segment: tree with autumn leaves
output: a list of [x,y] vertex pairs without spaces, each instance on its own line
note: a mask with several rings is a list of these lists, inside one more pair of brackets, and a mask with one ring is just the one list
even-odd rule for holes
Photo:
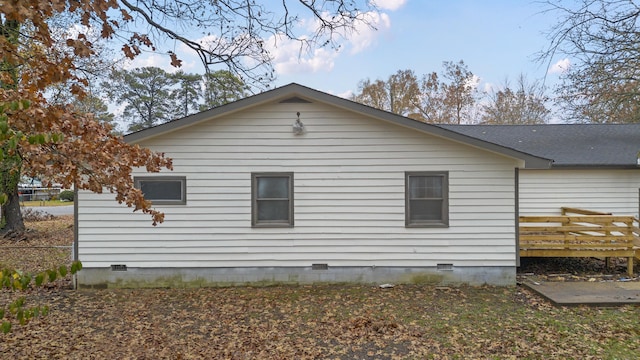
[[490,93],[480,92],[477,87],[478,80],[462,60],[458,62],[443,61],[443,73],[432,72],[419,78],[412,70],[400,70],[385,80],[364,80],[359,83],[358,90],[350,99],[380,109],[432,124],[543,124],[548,122],[551,112],[547,106],[549,99],[544,94],[544,87],[536,82],[530,84],[522,74],[518,79],[515,87],[511,86],[508,81]]
[[[151,215],[153,225],[163,221],[163,214],[155,210],[133,183],[131,175],[134,168],[144,168],[151,173],[172,168],[171,160],[160,154],[124,142],[121,137],[113,135],[109,125],[99,121],[91,114],[63,104],[47,102],[47,90],[63,83],[75,97],[84,98],[89,81],[76,66],[76,60],[97,56],[88,32],[97,30],[100,38],[113,43],[120,40],[121,50],[127,58],[133,59],[144,51],[160,51],[159,45],[169,40],[171,50],[179,43],[194,51],[206,67],[224,66],[245,81],[267,87],[274,76],[270,55],[263,41],[269,36],[297,40],[302,50],[320,46],[335,46],[335,37],[347,35],[359,23],[367,23],[366,11],[371,7],[364,1],[284,1],[278,4],[250,0],[186,1],[68,0],[0,0],[0,118],[0,187],[4,233],[24,231],[17,186],[21,173],[39,176],[49,182],[96,192],[111,191],[119,202]],[[65,50],[55,46],[60,43],[50,25],[51,19],[60,14],[72,14],[79,22],[75,35],[64,39]],[[312,34],[299,34],[298,22],[302,13],[311,16],[317,26]],[[164,51],[171,65],[180,66],[182,62],[174,51]],[[201,39],[197,39],[195,30],[200,31]],[[169,28],[167,22],[177,25]]]
[[[116,194],[116,200],[151,215],[154,224],[163,221],[163,214],[151,208],[151,203],[145,200],[140,190],[135,188],[131,180],[131,172],[134,167],[143,167],[155,173],[163,168],[171,169],[171,160],[149,150],[124,143],[121,137],[112,135],[110,126],[96,120],[92,115],[75,111],[64,104],[53,104],[48,102],[45,95],[49,87],[62,82],[70,82],[73,94],[82,97],[86,83],[74,73],[74,63],[63,54],[55,51],[46,30],[38,29],[36,25],[45,26],[44,14],[34,11],[34,16],[28,18],[23,8],[16,7],[13,14],[3,6],[2,33],[0,40],[3,57],[3,70],[0,74],[1,89],[0,94],[0,190],[2,198],[3,233],[24,231],[24,226],[19,205],[18,182],[22,173],[43,178],[50,182],[58,183],[67,188],[87,189],[95,192],[110,191]],[[73,40],[68,42],[71,46],[78,45],[77,54],[83,56],[91,56],[89,45]]]

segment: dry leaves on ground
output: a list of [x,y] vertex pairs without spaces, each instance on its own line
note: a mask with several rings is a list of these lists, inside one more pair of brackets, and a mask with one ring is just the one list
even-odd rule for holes
[[73,236],[73,215],[65,215],[42,221],[34,221],[26,222],[27,231],[19,238],[0,238],[0,263],[10,268],[14,268],[33,273],[57,267],[63,264],[67,265],[71,263]]
[[368,359],[483,358],[628,358],[640,350],[640,308],[626,307],[614,309],[556,308],[521,288],[474,287],[442,288],[402,285],[387,290],[371,286],[341,285],[317,286],[292,286],[197,289],[34,291],[30,296],[31,301],[48,303],[52,309],[50,314],[0,337],[0,352],[13,359],[96,358],[168,359]]
[[[64,281],[53,287],[29,290],[26,295],[30,305],[48,304],[51,310],[48,316],[36,319],[24,326],[16,326],[11,334],[0,334],[0,354],[11,359],[288,359],[395,359],[578,358],[582,359],[635,358],[640,350],[640,308],[631,306],[608,309],[582,307],[572,308],[555,307],[525,289],[518,287],[438,287],[422,285],[401,285],[386,289],[365,285],[330,285],[214,288],[206,289],[68,290]],[[64,234],[71,229],[42,222],[36,233],[51,235],[49,240],[31,238],[31,244],[70,244]],[[16,295],[0,291],[0,304]],[[36,266],[36,260],[28,260],[29,266]],[[534,271],[534,266],[524,269]]]

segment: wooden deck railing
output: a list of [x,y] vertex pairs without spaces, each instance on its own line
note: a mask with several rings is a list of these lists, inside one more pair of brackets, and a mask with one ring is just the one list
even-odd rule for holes
[[562,208],[562,216],[523,216],[519,217],[520,245],[520,257],[626,257],[628,261],[628,274],[633,276],[633,258],[637,256],[636,252],[640,252],[640,230],[637,219],[632,216],[616,216],[609,214],[586,210],[571,208]]

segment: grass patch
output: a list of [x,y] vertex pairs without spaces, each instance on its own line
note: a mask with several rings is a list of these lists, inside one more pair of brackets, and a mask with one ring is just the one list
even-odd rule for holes
[[20,202],[21,206],[26,207],[31,207],[52,206],[64,206],[73,205],[73,201],[48,200],[46,201],[24,201]]

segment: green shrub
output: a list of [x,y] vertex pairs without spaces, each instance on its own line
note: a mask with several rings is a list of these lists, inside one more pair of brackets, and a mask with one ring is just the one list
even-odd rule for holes
[[62,201],[74,201],[74,191],[70,190],[65,190],[60,193],[59,198]]

